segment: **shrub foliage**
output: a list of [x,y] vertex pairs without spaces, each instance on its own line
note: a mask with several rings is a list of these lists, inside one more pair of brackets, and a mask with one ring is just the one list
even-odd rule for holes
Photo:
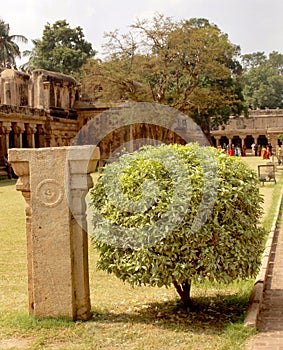
[[168,286],[173,284],[185,305],[190,305],[190,287],[192,282],[208,280],[227,283],[237,279],[253,278],[258,271],[264,244],[265,233],[259,222],[262,211],[261,207],[262,199],[259,193],[257,176],[239,157],[230,157],[211,147],[202,147],[196,144],[182,145],[165,145],[157,147],[144,147],[138,152],[121,156],[117,161],[109,164],[104,168],[96,185],[91,192],[91,204],[94,210],[93,217],[94,228],[93,241],[99,252],[98,268],[114,274],[119,278],[133,285]]

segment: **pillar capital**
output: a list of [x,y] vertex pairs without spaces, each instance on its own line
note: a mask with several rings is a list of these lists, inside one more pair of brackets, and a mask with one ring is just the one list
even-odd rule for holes
[[2,128],[4,133],[9,134],[12,130],[12,126],[11,122],[2,122]]
[[26,130],[27,134],[35,134],[37,131],[37,124],[30,124],[30,123],[26,126]]
[[21,134],[25,132],[25,124],[23,123],[16,122],[18,123],[15,123],[12,127],[15,134]]

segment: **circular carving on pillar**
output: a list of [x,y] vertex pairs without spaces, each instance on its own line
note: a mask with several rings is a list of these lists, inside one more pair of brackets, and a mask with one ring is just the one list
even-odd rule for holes
[[58,182],[56,180],[52,179],[48,179],[41,181],[38,185],[36,189],[36,197],[40,203],[44,206],[49,207],[55,207],[62,201],[63,197],[63,192],[62,188]]

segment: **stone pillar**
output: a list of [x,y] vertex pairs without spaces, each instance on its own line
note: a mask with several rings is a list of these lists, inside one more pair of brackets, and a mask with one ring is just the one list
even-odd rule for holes
[[45,140],[45,130],[44,125],[38,124],[37,125],[37,134],[36,132],[37,136],[37,144],[35,144],[35,147],[39,148],[43,147],[45,147],[47,146]]
[[24,123],[19,123],[17,122],[13,127],[14,132],[15,148],[22,148],[23,144],[23,136],[22,138],[24,131],[25,133],[25,127]]
[[70,105],[69,100],[69,96],[68,85],[69,85],[68,81],[66,81],[63,83],[63,87],[61,93],[62,95],[61,108],[67,109],[71,108],[68,106]]
[[216,147],[219,147],[220,145],[220,138],[222,137],[218,136],[214,136],[214,137],[216,141]]
[[50,97],[51,85],[49,81],[44,81],[43,84],[43,108],[48,109],[49,109],[50,105]]
[[272,146],[273,150],[275,150],[278,143],[278,134],[274,133],[268,133],[267,137],[268,141]]
[[5,155],[5,143],[4,130],[0,124],[0,161],[2,160],[4,155]]
[[2,126],[5,137],[5,149],[4,154],[8,152],[9,146],[9,135],[12,130],[11,123],[9,122],[2,122]]
[[[100,158],[99,149],[90,146],[69,147],[67,168],[69,168],[67,182],[65,186],[67,192],[69,207],[71,212],[72,220],[71,231],[72,243],[75,250],[73,265],[73,284],[74,292],[76,296],[75,301],[75,307],[77,316],[88,314],[90,312],[88,308],[90,306],[89,293],[88,249],[87,225],[86,216],[87,209],[85,199],[89,189],[93,186],[92,177],[88,174],[95,171],[99,158]],[[81,287],[85,285],[85,289]]]
[[[34,261],[33,257],[32,232],[32,221],[31,212],[32,210],[30,202],[30,169],[28,160],[19,160],[14,164],[13,162],[13,167],[15,166],[19,175],[19,177],[16,186],[16,190],[21,191],[26,203],[25,213],[26,215],[26,230],[27,252],[27,258],[28,280],[28,305],[29,313],[32,314],[34,313],[34,287],[33,289],[34,281],[33,267]],[[10,157],[13,156],[13,151],[9,150],[9,160],[11,163]]]
[[257,144],[258,144],[258,139],[259,135],[257,134],[252,134],[252,136],[254,139],[254,143]]
[[27,236],[29,312],[37,317],[56,317],[63,316],[75,320],[85,320],[91,318],[90,307],[88,269],[88,242],[86,230],[86,211],[85,196],[92,184],[90,173],[94,171],[100,156],[99,149],[92,146],[80,146],[78,147],[65,147],[30,149],[9,149],[9,159],[15,172],[19,177],[16,187],[23,195],[26,201],[26,230]]
[[30,148],[35,148],[35,134],[37,130],[36,128],[36,124],[29,124],[26,128],[27,140],[29,149]]

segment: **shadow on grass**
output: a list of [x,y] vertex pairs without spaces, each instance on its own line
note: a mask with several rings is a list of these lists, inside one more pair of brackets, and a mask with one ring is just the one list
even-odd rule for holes
[[244,317],[248,306],[248,296],[225,296],[224,295],[213,297],[205,297],[193,298],[191,309],[185,309],[179,301],[173,301],[162,303],[154,303],[140,304],[124,313],[105,312],[94,309],[93,314],[92,322],[103,323],[136,323],[151,324],[158,327],[175,331],[201,333],[220,333],[225,330],[228,325],[235,323],[240,323],[244,321]]
[[[187,310],[180,304],[178,300],[173,300],[169,302],[159,303],[129,304],[129,308],[125,311],[118,312],[105,310],[94,309],[92,319],[86,322],[74,322],[68,319],[48,318],[39,319],[27,314],[10,313],[0,314],[0,334],[1,332],[1,325],[9,329],[16,336],[24,336],[22,335],[36,336],[39,334],[44,334],[45,330],[52,333],[61,331],[68,332],[68,331],[76,333],[76,329],[81,335],[83,325],[89,325],[91,329],[98,326],[102,329],[115,330],[116,333],[118,329],[114,326],[120,325],[123,330],[125,325],[133,326],[140,325],[159,328],[165,331],[170,331],[184,333],[192,333],[196,335],[218,336],[222,336],[230,329],[237,329],[242,328],[245,313],[247,308],[248,300],[247,296],[229,295],[223,295],[214,297],[197,297],[193,299],[193,305],[191,309]],[[240,334],[238,330],[234,335],[239,338]]]

